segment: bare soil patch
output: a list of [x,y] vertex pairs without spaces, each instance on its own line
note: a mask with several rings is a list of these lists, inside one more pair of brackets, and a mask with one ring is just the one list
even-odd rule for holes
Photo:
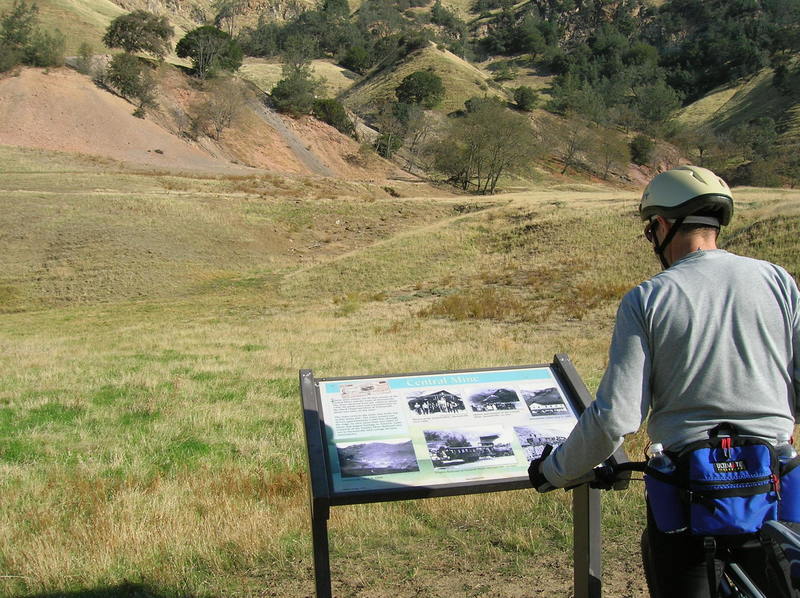
[[38,69],[21,69],[15,75],[0,79],[0,144],[70,152],[107,157],[120,161],[169,169],[227,173],[245,173],[253,170],[214,157],[197,145],[174,135],[149,119],[139,119],[132,115],[134,108],[128,101],[96,86],[86,77],[67,68],[46,71]]

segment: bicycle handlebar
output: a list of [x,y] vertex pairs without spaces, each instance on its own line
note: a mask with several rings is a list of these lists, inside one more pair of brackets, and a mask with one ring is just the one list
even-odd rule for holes
[[[569,485],[564,487],[565,490],[571,490],[585,484],[589,484],[590,488],[606,490],[617,489],[624,489],[630,479],[630,472],[636,471],[641,472],[645,472],[646,462],[640,462],[628,461],[623,463],[607,462],[602,464],[594,468],[582,476],[572,481]],[[553,449],[552,445],[546,445],[540,458],[545,457],[551,453]]]

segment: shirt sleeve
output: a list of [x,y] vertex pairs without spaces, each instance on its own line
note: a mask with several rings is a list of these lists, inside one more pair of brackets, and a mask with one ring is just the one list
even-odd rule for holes
[[609,364],[599,386],[595,399],[583,413],[567,440],[542,463],[541,470],[553,486],[564,487],[610,456],[622,444],[624,435],[637,431],[650,409],[650,378],[651,362],[648,338],[641,306],[636,288],[624,297],[618,310],[609,353]]
[[792,302],[793,318],[792,322],[793,328],[792,336],[793,358],[793,376],[794,398],[794,413],[795,421],[797,422],[798,413],[800,413],[800,295],[796,286],[792,278]]

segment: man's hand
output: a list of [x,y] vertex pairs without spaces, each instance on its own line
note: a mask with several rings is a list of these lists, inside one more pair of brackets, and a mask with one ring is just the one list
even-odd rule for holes
[[531,484],[539,493],[547,492],[556,489],[547,479],[540,470],[541,464],[553,450],[553,445],[546,445],[541,454],[537,459],[533,459],[530,464],[528,469],[528,473]]

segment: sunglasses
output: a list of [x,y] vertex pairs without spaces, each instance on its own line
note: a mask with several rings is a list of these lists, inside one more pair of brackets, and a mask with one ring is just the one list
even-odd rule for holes
[[648,242],[653,243],[655,239],[655,233],[658,227],[658,220],[652,220],[647,225],[644,230],[644,235]]

